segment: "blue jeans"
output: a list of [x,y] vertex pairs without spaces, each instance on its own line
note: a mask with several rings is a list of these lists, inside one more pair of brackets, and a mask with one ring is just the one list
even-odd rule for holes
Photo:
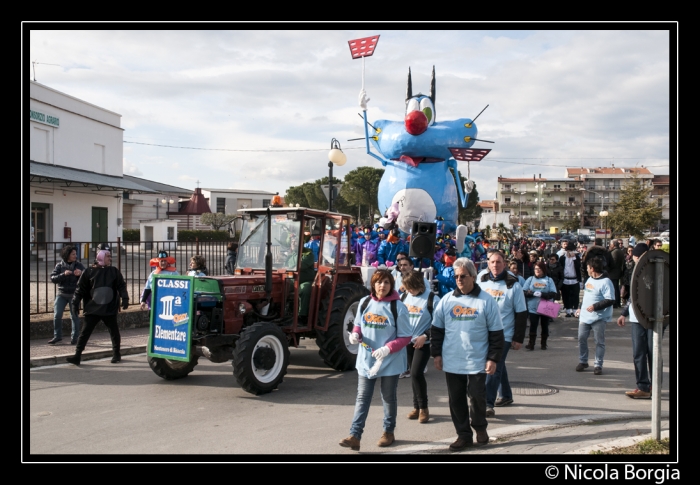
[[492,408],[494,407],[495,401],[498,394],[503,398],[512,399],[512,390],[509,383],[506,365],[506,358],[512,342],[505,342],[501,359],[498,363],[494,375],[486,375],[486,406]]
[[588,364],[588,346],[587,341],[592,329],[593,331],[596,345],[594,367],[602,367],[603,365],[605,350],[605,331],[606,321],[601,319],[589,324],[581,322],[579,324],[578,334],[579,354],[579,359],[580,363]]
[[361,439],[372,398],[376,381],[380,380],[380,389],[383,405],[384,415],[383,426],[384,432],[393,433],[396,425],[396,420],[398,408],[397,392],[399,379],[399,375],[387,376],[370,379],[362,376],[358,374],[358,387],[354,415],[350,430],[350,434],[354,436],[358,439]]
[[[650,392],[652,382],[653,354],[653,343],[654,333],[653,329],[646,329],[638,323],[634,322],[630,322],[632,341],[632,347],[634,364],[636,381],[638,389],[645,392]],[[660,377],[662,378],[663,372]]]
[[78,316],[75,312],[70,300],[63,297],[59,294],[57,294],[54,304],[54,337],[62,338],[62,329],[63,313],[67,304],[69,307],[72,324],[71,340],[77,339],[80,333],[80,320]]

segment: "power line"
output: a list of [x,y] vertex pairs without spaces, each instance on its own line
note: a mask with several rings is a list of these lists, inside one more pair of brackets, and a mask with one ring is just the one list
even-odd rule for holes
[[[124,140],[123,143],[135,144],[162,147],[193,150],[214,151],[243,152],[295,152],[318,151],[328,151],[328,148],[308,149],[281,149],[277,150],[271,149],[266,150],[260,149],[237,149],[215,148],[207,148],[193,147],[177,146],[154,144],[129,141]],[[365,149],[365,147],[356,147],[352,148],[344,148],[344,150],[351,149]]]
[[[614,161],[629,160],[641,161],[654,160],[668,160],[663,158],[646,158],[632,157],[628,158],[610,157],[565,157],[547,158],[525,157],[501,157],[497,158],[490,158],[488,162],[495,162],[518,165],[535,166],[543,166],[540,164],[524,162],[505,161],[508,160],[536,160],[543,162],[553,160],[574,160],[578,161],[587,160],[594,160],[616,162]],[[210,148],[179,146],[156,144],[123,140],[123,143],[135,144],[149,146],[191,150],[212,151],[241,152],[276,153],[283,152],[299,152],[326,151],[328,148],[306,149],[238,149],[216,148]],[[548,167],[572,167],[570,162],[565,164],[547,164]],[[361,146],[359,147],[346,147],[342,150],[365,150],[367,147]],[[645,167],[669,167],[668,163],[659,165],[645,165]]]

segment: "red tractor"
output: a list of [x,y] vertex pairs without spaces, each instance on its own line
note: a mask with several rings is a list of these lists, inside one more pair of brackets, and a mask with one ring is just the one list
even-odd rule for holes
[[[276,389],[287,371],[290,346],[297,347],[301,337],[316,338],[320,356],[331,367],[342,372],[354,368],[357,354],[357,345],[351,345],[348,340],[360,300],[369,293],[363,282],[360,268],[351,264],[350,216],[305,208],[242,209],[244,222],[240,238],[235,275],[193,279],[194,295],[190,333],[191,350],[188,362],[148,356],[149,365],[156,374],[167,380],[187,377],[202,356],[214,362],[233,361],[233,373],[238,383],[245,391],[255,394],[264,394]],[[318,261],[311,265],[309,249],[303,247],[305,231],[318,238]],[[299,318],[300,307],[308,302],[308,315]]]

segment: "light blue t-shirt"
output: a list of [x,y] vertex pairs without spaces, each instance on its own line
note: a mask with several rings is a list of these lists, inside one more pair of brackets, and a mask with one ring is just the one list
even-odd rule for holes
[[[402,301],[397,300],[396,305],[398,321],[394,322],[389,301],[378,302],[367,296],[360,301],[360,309],[365,299],[369,299],[369,303],[363,313],[358,312],[355,318],[354,325],[361,328],[361,342],[358,348],[356,367],[358,374],[369,379],[369,371],[376,361],[371,354],[376,350],[399,337],[410,337],[412,333],[408,310]],[[407,370],[407,356],[405,347],[398,352],[391,353],[384,358],[381,366],[375,377],[398,375]]]
[[[415,296],[407,293],[404,303],[407,307],[412,328],[413,329],[411,342],[414,343],[416,338],[426,333],[429,329],[432,323],[432,318],[429,310],[427,306],[429,296],[431,292],[428,286],[422,294]],[[433,295],[433,313],[440,299],[437,295]],[[425,343],[429,343],[428,339]]]
[[[551,292],[556,293],[556,286],[550,277],[546,276],[539,278],[532,276],[525,283],[523,290],[525,291],[530,290],[534,292],[540,291],[541,292]],[[536,314],[539,303],[541,299],[540,297],[531,297],[526,299],[527,301],[528,312]]]
[[489,342],[488,336],[490,331],[504,330],[496,300],[484,291],[480,291],[479,296],[465,295],[455,296],[453,291],[443,297],[435,309],[433,317],[433,326],[444,329],[445,333],[442,349],[443,370],[450,373],[463,374],[472,374],[485,373]]
[[510,290],[507,286],[505,280],[493,281],[492,280],[482,281],[478,278],[477,282],[481,288],[485,292],[491,295],[495,300],[498,306],[504,330],[504,338],[506,342],[512,342],[515,326],[515,313],[528,311],[522,287],[518,282],[514,283]]
[[614,285],[608,277],[601,277],[597,279],[589,276],[584,286],[584,294],[581,306],[579,321],[583,323],[593,323],[599,320],[608,321],[611,319],[614,307],[610,306],[600,311],[589,312],[585,309],[591,305],[604,300],[615,300],[615,294]]

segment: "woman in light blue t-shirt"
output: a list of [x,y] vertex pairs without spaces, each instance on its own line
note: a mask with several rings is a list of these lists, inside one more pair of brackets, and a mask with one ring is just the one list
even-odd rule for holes
[[556,286],[551,278],[546,275],[546,264],[542,261],[537,261],[534,266],[534,271],[535,275],[527,279],[523,288],[524,293],[526,298],[530,322],[529,342],[526,346],[526,350],[534,350],[538,324],[541,322],[541,350],[547,350],[547,344],[549,321],[549,317],[537,313],[537,309],[541,299],[554,300],[557,294]]
[[398,293],[394,288],[394,279],[390,270],[380,269],[373,274],[371,281],[371,295],[361,300],[349,340],[352,345],[359,344],[356,367],[358,374],[358,387],[354,414],[349,436],[338,443],[359,452],[360,442],[369,410],[376,382],[379,380],[384,412],[383,433],[377,444],[381,447],[390,446],[394,441],[394,432],[398,409],[397,392],[399,376],[407,367],[406,346],[411,341],[412,331],[407,308],[400,300]]
[[401,297],[409,312],[412,331],[411,343],[406,347],[413,393],[413,409],[408,415],[408,419],[418,419],[421,424],[429,421],[429,415],[427,389],[427,383],[424,375],[430,355],[430,332],[433,310],[439,301],[439,297],[426,287],[422,274],[418,272],[412,272],[402,280],[406,291]]

